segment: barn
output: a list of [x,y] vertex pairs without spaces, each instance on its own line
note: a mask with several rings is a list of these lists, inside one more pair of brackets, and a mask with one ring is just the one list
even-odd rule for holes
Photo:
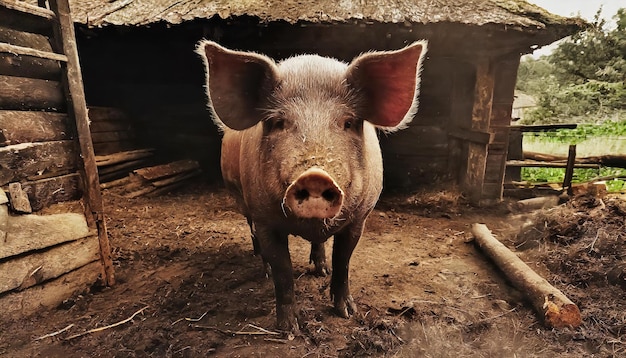
[[[280,60],[301,53],[318,53],[347,61],[363,51],[400,48],[418,39],[429,39],[430,47],[423,73],[419,113],[408,129],[381,137],[385,166],[386,190],[410,191],[438,180],[459,186],[474,204],[483,205],[501,200],[516,74],[520,56],[582,29],[583,20],[558,17],[523,1],[488,0],[456,1],[438,0],[348,2],[250,1],[233,3],[229,1],[69,0],[74,27],[69,26],[67,2],[51,1],[51,11],[26,2],[0,1],[0,28],[0,130],[0,184],[10,200],[0,194],[0,266],[2,306],[25,315],[41,306],[49,307],[99,279],[103,285],[114,283],[95,158],[131,157],[108,174],[126,173],[149,162],[136,158],[148,152],[155,163],[177,163],[183,178],[195,172],[197,162],[209,180],[219,181],[219,134],[209,118],[204,90],[204,69],[193,49],[201,38],[211,39],[231,48],[261,52]],[[36,235],[35,228],[45,229]]]
[[[118,108],[128,113],[136,134],[125,135],[122,145],[155,148],[161,156],[189,158],[199,161],[205,172],[218,181],[219,136],[209,118],[204,103],[202,63],[193,51],[199,38],[211,39],[231,48],[265,53],[278,60],[301,53],[317,53],[348,61],[360,53],[373,49],[398,49],[415,40],[426,39],[430,41],[428,57],[424,65],[419,113],[409,129],[381,138],[385,163],[385,186],[387,190],[411,190],[437,180],[457,184],[475,204],[489,204],[501,199],[516,74],[520,56],[578,31],[585,23],[580,19],[559,17],[523,1],[476,0],[470,1],[318,1],[312,2],[290,1],[152,1],[94,1],[72,0],[72,6],[83,70],[88,105]],[[129,148],[106,148],[112,151]]]

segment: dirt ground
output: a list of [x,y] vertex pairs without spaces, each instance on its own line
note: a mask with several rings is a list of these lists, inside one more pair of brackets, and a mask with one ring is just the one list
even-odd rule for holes
[[[583,356],[614,357],[626,355],[626,289],[624,271],[626,252],[625,201],[582,198],[532,216],[510,213],[505,203],[493,208],[471,208],[454,192],[437,191],[408,195],[384,195],[369,221],[351,262],[351,289],[360,311],[360,316],[345,320],[334,315],[329,294],[329,278],[309,275],[308,244],[298,237],[290,240],[302,334],[293,338],[275,331],[273,284],[265,275],[260,258],[253,256],[248,226],[223,188],[197,184],[177,192],[153,198],[126,199],[109,191],[104,192],[110,238],[114,253],[117,282],[115,287],[91,290],[64,302],[58,308],[16,321],[5,322],[0,329],[0,355],[11,357],[256,357],[579,357]],[[485,222],[495,235],[522,257],[528,264],[577,303],[584,317],[581,328],[546,329],[520,291],[515,290],[471,241],[470,223]],[[76,337],[72,335],[118,323],[115,327]],[[54,337],[38,338],[71,326]]]

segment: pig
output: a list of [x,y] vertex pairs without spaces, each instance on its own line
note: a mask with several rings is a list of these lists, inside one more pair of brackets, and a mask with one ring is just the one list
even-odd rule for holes
[[[299,327],[294,288],[293,270],[288,245],[288,235],[299,236],[311,242],[311,259],[315,273],[323,275],[330,272],[330,294],[336,313],[345,319],[359,311],[350,293],[348,278],[350,258],[363,232],[365,221],[377,202],[382,189],[383,177],[383,163],[376,128],[388,132],[404,129],[417,112],[421,69],[428,42],[421,40],[395,51],[378,51],[361,54],[348,64],[335,59],[313,55],[300,55],[278,62],[262,54],[230,50],[212,41],[202,40],[196,49],[205,63],[208,107],[214,121],[222,132],[221,170],[226,187],[233,193],[250,227],[254,249],[269,267],[274,284],[277,328],[298,333]],[[333,236],[332,257],[332,271],[327,265],[324,243]]]

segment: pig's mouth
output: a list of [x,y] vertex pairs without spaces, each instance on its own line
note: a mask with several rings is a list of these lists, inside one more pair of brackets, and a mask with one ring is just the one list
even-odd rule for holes
[[313,167],[302,173],[294,182],[290,184],[285,193],[283,200],[283,204],[296,216],[300,218],[307,218],[328,219],[333,218],[340,213],[343,203],[344,194],[342,190],[327,172],[317,167]]

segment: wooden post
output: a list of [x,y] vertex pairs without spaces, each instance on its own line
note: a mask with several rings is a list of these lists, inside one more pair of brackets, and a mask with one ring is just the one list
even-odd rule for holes
[[68,102],[68,112],[74,120],[79,141],[81,157],[83,163],[82,174],[87,206],[87,220],[94,220],[97,227],[100,247],[100,258],[103,269],[103,280],[105,285],[113,285],[115,281],[110,247],[104,215],[103,205],[91,135],[89,128],[88,116],[76,43],[74,25],[71,19],[68,0],[49,0],[51,10],[56,14],[58,23],[54,27],[54,33],[56,50],[63,53],[67,58],[67,63],[61,64],[64,75],[64,88]]
[[[494,139],[489,143],[486,173],[484,178],[482,202],[498,202],[502,200],[507,157],[509,148],[510,132],[514,94],[520,60],[518,53],[504,57],[500,57],[494,65],[494,91],[490,123],[489,128],[489,132],[493,134]],[[520,139],[520,151],[521,149],[521,137]]]
[[573,172],[575,164],[576,154],[576,145],[571,145],[569,146],[567,163],[564,180],[563,185],[563,189],[567,188],[567,193],[572,196],[572,186],[571,184],[573,176]]
[[[488,132],[491,115],[494,89],[494,80],[493,69],[489,60],[485,59],[476,64],[476,81],[474,91],[474,102],[472,111],[471,130],[482,132]],[[482,187],[485,175],[488,144],[472,142],[468,142],[467,170],[463,178],[462,186],[464,190],[469,197],[470,202],[479,205],[482,197]]]

